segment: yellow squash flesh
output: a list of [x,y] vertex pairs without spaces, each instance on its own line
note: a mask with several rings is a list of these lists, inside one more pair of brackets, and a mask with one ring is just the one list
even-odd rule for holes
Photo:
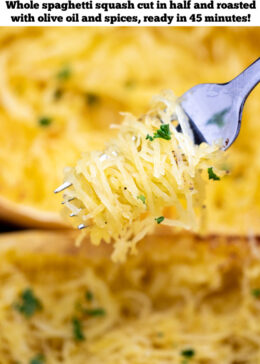
[[[26,226],[51,227],[63,224],[59,216],[61,196],[54,195],[53,190],[62,183],[64,166],[73,166],[83,152],[101,148],[114,132],[109,129],[109,124],[121,122],[120,111],[138,114],[147,111],[151,97],[164,89],[172,89],[178,96],[199,82],[226,82],[236,75],[259,56],[260,44],[259,28],[208,28],[20,28],[16,29],[0,28],[0,126],[0,217]],[[234,233],[248,234],[249,231],[260,233],[260,124],[258,119],[260,112],[260,91],[258,87],[248,99],[243,116],[241,132],[237,140],[227,153],[227,160],[224,166],[231,173],[221,181],[211,182],[207,201],[209,232]]]

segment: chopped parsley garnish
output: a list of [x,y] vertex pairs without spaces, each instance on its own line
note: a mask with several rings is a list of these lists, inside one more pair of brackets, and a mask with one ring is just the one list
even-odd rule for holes
[[186,358],[192,358],[195,354],[195,350],[190,348],[189,349],[185,349],[181,351],[181,355]]
[[55,100],[59,100],[62,96],[63,94],[63,90],[61,88],[57,88],[54,93],[54,98]]
[[146,202],[146,197],[144,195],[140,195],[136,197],[138,198],[137,199],[141,200],[143,203],[144,205]]
[[164,139],[169,140],[171,139],[171,135],[169,127],[169,124],[162,124],[159,129],[155,132],[153,138],[160,138]]
[[169,124],[162,124],[159,129],[156,132],[155,131],[153,136],[151,136],[148,134],[147,133],[146,139],[152,141],[156,138],[161,138],[166,140],[170,140],[171,138],[171,134],[169,126]]
[[87,301],[92,301],[94,297],[93,293],[91,291],[87,291],[85,295]]
[[159,216],[161,217],[155,218],[155,220],[157,223],[158,224],[159,224],[166,218],[163,216]]
[[17,310],[26,317],[29,318],[39,310],[43,307],[39,299],[35,296],[33,291],[30,289],[25,289],[21,294],[20,298],[20,302],[14,304],[14,308]]
[[257,289],[252,289],[252,292],[251,290],[252,295],[256,298],[260,298],[260,288],[255,288]]
[[146,140],[148,140],[153,141],[153,137],[148,134],[146,136]]
[[64,81],[68,80],[71,76],[71,69],[67,66],[63,67],[57,74],[57,78],[62,81]]
[[85,337],[83,332],[82,325],[81,321],[77,318],[73,318],[72,321],[73,329],[74,339],[77,341],[81,341],[85,340]]
[[41,117],[40,119],[39,117],[38,123],[39,125],[44,127],[48,126],[52,123],[52,119],[49,117]]
[[90,309],[83,309],[83,312],[88,315],[91,316],[95,317],[98,316],[103,316],[107,313],[106,312],[103,308],[92,308]]
[[99,96],[98,95],[94,93],[89,92],[87,93],[86,94],[86,101],[89,106],[92,106],[97,104],[100,100]]
[[208,173],[209,179],[218,180],[220,180],[220,177],[215,174],[212,167],[211,167],[209,168],[208,169]]
[[30,360],[30,364],[43,364],[45,362],[45,358],[43,354],[39,354],[37,355],[33,358]]

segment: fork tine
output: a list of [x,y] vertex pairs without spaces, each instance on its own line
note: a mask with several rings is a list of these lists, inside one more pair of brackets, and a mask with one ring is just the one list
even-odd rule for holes
[[66,204],[64,203],[69,202],[75,199],[75,197],[73,197],[66,200],[67,201],[62,201],[61,204]]
[[79,214],[82,209],[80,207],[80,210],[79,208],[77,212],[72,212],[70,215],[70,217],[73,217],[78,215],[78,212]]
[[79,230],[81,230],[87,227],[87,225],[81,224],[79,224],[78,227]]
[[63,184],[56,189],[55,188],[54,193],[58,193],[71,186],[73,184],[70,182],[64,182]]

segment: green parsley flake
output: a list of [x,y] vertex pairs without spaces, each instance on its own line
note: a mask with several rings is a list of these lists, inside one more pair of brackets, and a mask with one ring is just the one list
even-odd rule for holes
[[220,176],[219,178],[214,172],[212,167],[208,168],[208,173],[209,179],[218,180],[220,180]]
[[192,358],[195,354],[195,350],[190,348],[186,349],[185,349],[181,351],[181,355],[186,358]]
[[252,295],[256,298],[260,298],[260,288],[255,288],[257,289],[252,289],[252,292],[251,290]]
[[87,291],[85,296],[87,301],[92,301],[94,297],[93,293],[91,291]]
[[61,81],[65,81],[68,80],[71,76],[71,69],[67,66],[63,67],[57,74],[57,78]]
[[169,140],[171,139],[171,135],[169,127],[169,124],[162,124],[159,129],[155,132],[153,137],[156,138],[160,138],[164,139]]
[[57,88],[54,93],[54,98],[55,100],[59,100],[62,96],[63,94],[63,90],[61,88]]
[[155,218],[155,222],[156,220],[158,225],[159,224],[166,218],[163,216],[159,216],[161,217]]
[[40,119],[39,117],[38,123],[39,125],[44,127],[48,126],[52,123],[52,119],[49,117],[41,117]]
[[30,364],[43,364],[45,362],[45,358],[43,354],[39,354],[37,355],[33,358],[30,360]]
[[106,312],[103,308],[93,308],[91,309],[84,309],[83,312],[88,315],[91,316],[95,317],[99,316],[103,316],[107,313]]
[[39,310],[43,307],[39,299],[36,297],[31,289],[27,289],[22,292],[22,293],[20,297],[20,302],[15,304],[14,308],[26,317],[29,318]]
[[98,95],[94,93],[89,92],[87,93],[86,94],[86,101],[89,106],[91,106],[95,105],[99,103],[100,99]]
[[159,129],[155,132],[154,133],[153,137],[148,134],[147,133],[146,139],[152,141],[156,138],[161,138],[166,140],[170,140],[171,138],[171,134],[169,126],[169,124],[162,124]]
[[146,140],[148,140],[153,141],[153,137],[148,134],[146,136]]
[[143,203],[144,204],[146,204],[146,197],[144,195],[140,195],[136,197],[138,198],[137,199],[141,200]]
[[72,321],[73,329],[74,339],[77,341],[81,341],[85,340],[85,337],[82,329],[82,325],[81,321],[77,318],[73,318]]

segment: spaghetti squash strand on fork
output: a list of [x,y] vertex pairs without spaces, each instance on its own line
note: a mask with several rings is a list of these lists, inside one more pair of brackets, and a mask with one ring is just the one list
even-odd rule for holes
[[[65,168],[65,182],[69,186],[64,195],[65,214],[73,217],[72,223],[80,228],[88,227],[82,231],[83,236],[89,232],[92,242],[97,245],[104,239],[107,243],[115,241],[113,259],[117,261],[123,261],[129,250],[133,252],[136,244],[143,236],[152,231],[157,224],[166,225],[198,231],[201,225],[201,221],[207,176],[205,172],[211,167],[219,175],[224,174],[217,169],[223,155],[219,148],[218,144],[212,146],[207,144],[195,145],[193,141],[191,132],[187,118],[180,110],[178,101],[171,91],[165,91],[159,96],[154,98],[151,110],[139,118],[124,113],[124,122],[120,125],[117,138],[111,141],[103,152],[93,151],[82,156],[74,168]],[[175,207],[174,216],[163,216],[166,207]],[[179,124],[183,132],[176,131]]]

